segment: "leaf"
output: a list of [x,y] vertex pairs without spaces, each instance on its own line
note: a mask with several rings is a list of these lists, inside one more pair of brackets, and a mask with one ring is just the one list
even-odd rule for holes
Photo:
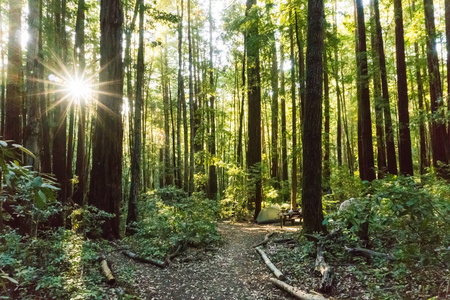
[[2,278],[6,279],[15,284],[18,284],[18,282],[14,279],[6,275],[1,275]]
[[43,209],[45,207],[47,199],[46,195],[40,190],[36,193],[36,205],[41,209]]
[[32,185],[33,188],[37,188],[42,187],[43,183],[43,180],[41,176],[38,176],[34,178],[31,185]]
[[12,144],[12,146],[18,149],[27,154],[35,159],[36,159],[36,157],[32,152],[21,145],[17,144]]
[[7,147],[7,143],[5,141],[1,140],[0,141],[0,146],[5,147]]

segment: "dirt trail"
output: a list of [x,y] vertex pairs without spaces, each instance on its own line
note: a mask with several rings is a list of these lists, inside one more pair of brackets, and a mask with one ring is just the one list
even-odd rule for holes
[[227,223],[219,223],[219,230],[224,239],[224,243],[218,250],[204,254],[200,260],[182,263],[176,262],[166,269],[159,269],[153,266],[139,263],[120,256],[114,258],[125,260],[135,268],[135,275],[136,288],[134,292],[144,299],[250,299],[291,299],[288,295],[274,287],[268,280],[272,275],[252,246],[256,243],[262,241],[269,230],[280,230],[279,226],[273,225],[260,226],[253,224],[239,223],[235,224]]

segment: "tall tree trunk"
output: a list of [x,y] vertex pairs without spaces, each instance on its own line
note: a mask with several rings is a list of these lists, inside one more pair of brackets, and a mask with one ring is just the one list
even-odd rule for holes
[[[426,134],[425,120],[424,101],[424,90],[421,71],[419,57],[419,50],[418,43],[416,42],[414,43],[415,59],[415,63],[416,79],[418,90],[418,103],[420,119],[419,132],[420,156],[420,174],[426,174],[426,168],[429,167],[429,162],[427,157]],[[415,6],[413,1],[413,10],[415,10]]]
[[386,154],[385,139],[383,125],[383,114],[381,88],[381,82],[379,60],[378,47],[379,49],[378,40],[376,34],[376,24],[374,14],[374,7],[373,0],[371,0],[370,6],[371,20],[371,47],[373,66],[374,105],[375,109],[376,125],[377,149],[378,178],[384,178],[387,166],[386,163]]
[[[84,204],[87,184],[86,152],[85,143],[86,145],[86,99],[80,99],[79,105],[78,116],[77,154],[75,170],[75,174],[78,178],[78,186],[75,190],[73,196],[74,202],[81,206]],[[79,0],[78,5],[75,34],[75,45],[74,56],[78,64],[78,77],[79,79],[83,78],[86,66],[85,55],[85,31],[84,33],[85,25],[85,0]]]
[[403,27],[403,17],[401,0],[394,0],[395,24],[396,52],[397,74],[398,107],[399,125],[399,157],[400,173],[404,175],[413,175],[413,168],[411,146],[411,141],[409,123],[407,78],[405,58],[404,32]]
[[[282,168],[282,181],[287,183],[288,179],[288,170],[287,147],[287,143],[286,120],[286,115],[285,94],[286,96],[285,87],[285,75],[283,67],[281,67],[280,82],[281,109],[281,127],[282,139],[281,143],[282,151],[282,163],[281,161]],[[284,48],[281,44],[280,52],[280,56],[281,66],[283,66],[284,60]]]
[[382,89],[382,103],[384,115],[385,129],[386,146],[387,156],[387,164],[388,172],[393,175],[397,175],[397,166],[395,150],[394,136],[394,132],[392,124],[392,119],[390,110],[389,97],[386,68],[386,63],[382,33],[382,30],[380,21],[379,4],[378,0],[374,0],[374,10],[376,30],[376,34],[379,57],[380,70]]
[[296,38],[299,57],[298,56],[299,64],[299,71],[300,93],[300,124],[302,125],[303,124],[304,112],[304,105],[306,93],[305,84],[305,68],[304,49],[303,51],[304,43],[302,31],[302,29],[298,27],[300,27],[298,19],[298,14],[296,10],[295,13],[295,24]]
[[[438,56],[437,55],[435,38],[436,34],[434,16],[434,11],[433,0],[424,0],[424,8],[425,22],[427,34],[427,51],[430,93],[431,111],[434,115],[431,122],[431,142],[433,157],[433,163],[435,168],[440,169],[439,162],[447,165],[448,161],[446,150],[446,124],[441,120],[446,120],[443,116],[443,112],[439,112],[439,108],[443,106],[443,97],[440,77]],[[438,173],[444,174],[438,169]]]
[[[47,96],[44,92],[45,87],[45,83],[41,81],[42,82],[38,82],[39,99],[38,99],[40,107],[41,115],[40,119],[42,131],[42,146],[40,155],[41,159],[41,171],[44,173],[51,173],[52,171],[51,157],[50,142],[50,125],[49,127],[50,118],[48,113]],[[43,4],[43,0],[40,0],[39,5],[40,5],[39,36],[38,42],[39,54],[39,60],[42,61],[44,60],[43,46]],[[43,64],[39,63],[38,66],[38,78],[44,78],[44,68]]]
[[28,104],[28,118],[26,148],[36,155],[36,160],[29,156],[27,156],[26,163],[33,166],[34,170],[40,171],[39,147],[41,140],[40,108],[38,98],[38,86],[39,72],[39,40],[40,7],[39,0],[28,0],[28,7],[29,12],[28,19],[28,29],[29,37],[27,49],[27,82],[26,80]]
[[360,179],[370,181],[375,180],[374,161],[372,139],[372,128],[370,106],[370,97],[368,79],[367,57],[365,24],[362,0],[356,0],[357,19],[358,29],[358,42],[357,53],[358,71],[360,74],[360,80],[358,84],[360,88],[360,94],[358,98],[358,139],[360,142],[360,146],[358,148],[360,163]]
[[[4,64],[3,62],[0,70],[1,85],[0,92],[0,136],[4,137],[5,115],[5,103],[6,81],[6,69],[7,69]],[[0,40],[3,41],[3,13],[1,5],[0,8]],[[1,62],[5,61],[5,50],[3,46],[0,54]]]
[[322,125],[322,100],[323,92],[322,88],[323,84],[322,79],[323,71],[322,58],[324,35],[324,9],[323,0],[308,0],[308,18],[307,41],[306,64],[306,90],[305,109],[308,113],[304,115],[303,128],[303,185],[302,204],[304,223],[304,228],[307,233],[320,232],[326,230],[322,224],[323,219],[321,187],[322,167],[322,141],[321,137]]
[[[450,0],[445,0],[445,21],[446,35],[447,65],[447,100],[447,113],[449,113],[450,111]],[[447,140],[447,152],[448,160],[450,160],[450,120],[448,121]]]
[[161,69],[163,70],[162,79],[163,98],[164,120],[164,180],[164,184],[167,186],[172,184],[172,169],[170,160],[170,123],[169,100],[169,90],[170,80],[167,75],[168,71],[167,44],[163,51],[164,51],[161,63]]
[[143,98],[142,86],[144,85],[144,12],[145,8],[143,0],[136,0],[140,2],[139,7],[139,42],[137,66],[136,97],[134,115],[134,144],[131,153],[131,177],[129,201],[128,202],[127,226],[126,230],[128,234],[134,233],[133,223],[137,221],[137,204],[141,178],[141,114]]
[[[290,48],[291,76],[291,88],[292,110],[292,158],[291,181],[291,209],[296,211],[297,209],[297,153],[297,121],[296,114],[297,110],[296,103],[296,89],[295,66],[294,45],[293,30],[292,26],[291,24],[289,28]],[[290,11],[289,16],[292,24],[292,11]]]
[[99,95],[99,104],[97,108],[97,119],[95,130],[92,160],[92,166],[89,199],[89,204],[114,215],[114,217],[105,219],[102,228],[102,238],[118,238],[120,234],[119,230],[120,220],[120,208],[122,192],[122,143],[123,131],[121,113],[122,108],[123,84],[122,41],[122,32],[123,16],[121,0],[101,0],[100,13],[100,27],[101,31],[100,50],[100,86],[102,91]]
[[331,166],[330,157],[330,105],[329,88],[328,67],[327,50],[327,46],[328,45],[324,44],[323,49],[323,74],[324,96],[324,115],[325,119],[324,130],[324,143],[323,174],[323,178],[324,186],[322,187],[325,192],[330,191]]
[[210,149],[212,161],[210,162],[209,171],[209,198],[216,199],[217,191],[217,176],[215,162],[214,162],[216,154],[216,141],[215,130],[216,132],[215,123],[215,95],[216,91],[214,82],[213,63],[213,55],[212,32],[213,28],[212,11],[212,1],[210,0],[209,3],[209,11],[210,33],[210,65],[209,63],[210,72],[209,77],[210,75],[210,108],[211,126]]
[[193,78],[193,61],[192,48],[191,25],[191,0],[188,0],[188,38],[189,60],[189,89],[190,127],[190,153],[189,176],[189,190],[190,195],[194,190],[194,168],[195,164],[194,159],[194,146],[195,142],[194,121],[194,101]]
[[239,126],[237,152],[237,160],[238,166],[244,167],[243,166],[243,157],[242,153],[243,147],[242,148],[243,130],[244,107],[245,96],[246,78],[245,74],[246,66],[246,58],[247,42],[247,38],[245,34],[244,35],[244,49],[242,59],[242,87],[241,85],[242,95],[239,116]]
[[272,112],[271,125],[272,134],[271,141],[271,178],[273,182],[274,187],[278,189],[280,188],[279,181],[278,167],[279,163],[278,154],[278,114],[279,116],[278,107],[278,64],[276,46],[275,31],[271,38],[271,56],[272,60],[271,73],[271,81],[272,93],[271,112]]
[[[66,124],[67,123],[65,109],[67,105],[62,101],[63,95],[60,93],[55,93],[55,104],[54,113],[55,123],[53,139],[53,171],[56,178],[61,187],[58,197],[64,204],[67,198],[67,189],[68,185],[67,178],[67,168],[66,170],[67,162],[66,158],[67,152],[67,147]],[[60,0],[55,0],[55,43],[58,50],[57,53],[62,61],[65,61],[64,49],[64,35],[65,29],[62,24],[62,12],[66,9],[62,5]]]
[[[184,6],[184,2],[185,1],[181,0],[181,12],[180,19],[178,25],[178,81],[177,104],[177,164],[178,168],[177,171],[176,186],[181,189],[183,185],[182,177],[181,164],[182,159],[181,150],[181,120],[182,104],[185,100],[183,91],[184,87],[182,71],[183,65],[182,43],[183,41],[183,20]],[[187,147],[187,145],[184,146]],[[187,159],[187,157],[184,158]]]
[[258,16],[252,6],[256,6],[256,0],[247,0],[246,5],[246,17],[249,18],[249,29],[247,35],[247,40],[248,44],[247,53],[248,62],[247,66],[248,84],[248,147],[247,164],[249,169],[251,181],[255,184],[254,194],[250,197],[249,202],[255,204],[254,219],[256,219],[261,209],[262,195],[261,170],[261,89],[259,49]]
[[7,80],[7,84],[5,108],[5,117],[4,140],[13,140],[17,143],[21,144],[21,125],[20,120],[21,112],[20,89],[20,76],[22,67],[21,46],[21,23],[22,1],[10,0],[9,3],[9,26],[8,49]]

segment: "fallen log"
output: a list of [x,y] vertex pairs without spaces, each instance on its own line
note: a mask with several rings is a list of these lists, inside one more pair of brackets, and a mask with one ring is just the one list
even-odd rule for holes
[[368,249],[362,248],[357,248],[359,247],[354,248],[350,248],[345,246],[345,250],[351,254],[359,256],[367,257],[365,258],[371,259],[374,257],[379,257],[383,258],[387,260],[394,260],[394,258],[392,255],[374,251]]
[[256,251],[260,254],[266,264],[269,268],[274,274],[275,276],[281,280],[284,280],[285,278],[285,277],[281,271],[273,264],[265,253],[260,247],[256,247]]
[[270,232],[266,234],[264,240],[261,242],[252,246],[254,248],[261,246],[262,246],[268,243],[271,236],[274,235],[274,232]]
[[325,300],[326,298],[320,295],[313,294],[307,293],[296,288],[282,281],[278,280],[274,278],[270,278],[270,281],[279,288],[287,292],[291,295],[295,297],[296,299],[307,300]]
[[315,265],[315,270],[321,273],[322,277],[322,279],[321,284],[319,289],[321,292],[328,293],[331,291],[333,283],[333,268],[330,266],[325,262],[324,253],[322,247],[323,246],[318,245],[317,248],[317,255]]
[[162,261],[154,259],[141,257],[131,251],[127,250],[123,250],[122,253],[127,256],[134,260],[139,261],[145,263],[153,264],[154,265],[161,268],[165,268],[166,267],[166,263]]
[[105,258],[101,258],[100,265],[102,270],[104,274],[107,279],[107,283],[111,285],[112,285],[115,283],[115,279],[110,268],[106,259]]

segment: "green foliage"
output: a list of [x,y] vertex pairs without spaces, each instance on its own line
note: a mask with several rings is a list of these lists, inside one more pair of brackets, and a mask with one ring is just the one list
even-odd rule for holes
[[349,173],[348,166],[344,166],[339,168],[334,169],[331,175],[330,182],[331,187],[335,200],[341,202],[347,199],[354,197],[358,197],[361,193],[363,189],[363,186],[359,177]]
[[9,277],[10,282],[3,291],[6,295],[16,299],[102,299],[105,293],[101,283],[103,278],[99,268],[92,268],[96,263],[101,246],[95,242],[83,240],[82,236],[76,234],[72,231],[61,228],[56,231],[48,232],[37,238],[29,239],[13,231],[6,233],[0,237],[6,242],[0,246],[0,268],[2,272],[1,278]]
[[101,210],[94,206],[84,206],[84,207],[73,210],[70,216],[69,216],[72,222],[72,229],[76,231],[85,235],[89,233],[93,236],[100,236],[102,232],[102,226],[106,218],[112,218],[114,215]]
[[218,203],[213,200],[207,199],[203,192],[197,192],[189,197],[181,190],[171,187],[167,187],[144,194],[138,205],[139,216],[137,224],[135,224],[137,234],[126,238],[133,248],[138,250],[142,255],[160,258],[164,258],[169,252],[173,251],[179,246],[205,247],[219,242],[220,238],[216,229],[216,221],[218,214]]

